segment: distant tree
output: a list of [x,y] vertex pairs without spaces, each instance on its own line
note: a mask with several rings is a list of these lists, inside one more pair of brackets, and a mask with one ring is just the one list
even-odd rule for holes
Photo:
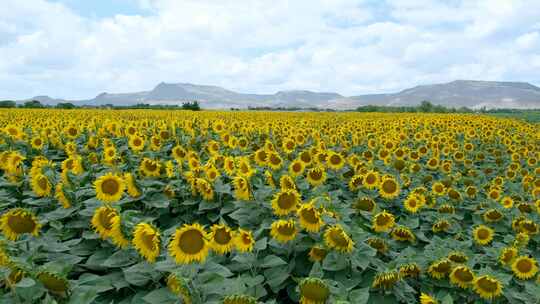
[[34,100],[30,100],[32,101],[26,101],[22,106],[22,108],[43,108],[45,107],[40,101]]
[[185,110],[198,111],[202,110],[201,109],[199,103],[196,101],[192,101],[194,102],[187,102],[183,103],[181,108]]
[[56,108],[63,109],[73,109],[78,107],[72,103],[68,102],[64,102],[66,103],[58,103],[56,106]]
[[423,101],[422,101],[419,107],[419,111],[421,112],[428,113],[433,111],[433,104],[430,102],[425,100]]
[[11,100],[2,100],[4,101],[0,101],[0,108],[12,108],[16,107],[16,102]]

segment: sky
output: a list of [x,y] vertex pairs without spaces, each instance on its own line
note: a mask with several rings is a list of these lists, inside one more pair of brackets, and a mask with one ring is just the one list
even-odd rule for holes
[[336,92],[346,95],[395,92],[415,85],[446,82],[458,79],[528,82],[540,86],[540,1],[518,0],[459,0],[438,1],[414,0],[174,0],[0,0],[0,98],[22,99],[40,95],[71,99],[89,99],[102,92],[116,93],[150,90],[160,82],[185,82],[216,85],[244,93],[273,93],[280,90],[303,89],[317,91]]

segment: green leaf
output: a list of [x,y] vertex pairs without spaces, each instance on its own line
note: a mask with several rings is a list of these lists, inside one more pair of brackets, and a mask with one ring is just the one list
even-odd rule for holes
[[365,304],[368,302],[370,295],[369,293],[370,287],[360,289],[356,289],[350,292],[349,295],[349,299],[351,304]]
[[25,277],[27,278],[24,278],[15,285],[16,287],[25,288],[31,287],[35,285],[36,283],[33,279],[29,278]]
[[71,304],[89,304],[94,302],[94,300],[98,295],[98,290],[97,290],[91,286],[79,286],[73,290],[68,303]]
[[151,265],[146,262],[141,262],[123,270],[124,276],[126,281],[132,285],[139,286],[143,286],[152,280],[157,279],[160,275],[155,271]]
[[348,259],[338,253],[334,252],[332,252],[327,255],[323,261],[323,269],[331,271],[338,271],[346,268],[348,263]]
[[116,252],[111,256],[104,261],[102,265],[108,267],[124,267],[130,265],[131,265],[137,261],[138,257],[136,253],[132,250],[120,250]]
[[177,303],[177,297],[168,290],[168,288],[162,288],[153,291],[149,293],[145,296],[142,298],[146,303],[155,304],[168,304],[168,303],[172,304]]
[[259,266],[262,268],[267,268],[274,267],[287,264],[288,263],[279,257],[274,255],[267,255],[260,264]]

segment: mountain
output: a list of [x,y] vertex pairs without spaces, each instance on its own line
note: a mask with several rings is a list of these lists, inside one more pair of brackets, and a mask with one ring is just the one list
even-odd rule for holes
[[462,80],[458,80],[447,83],[428,85],[421,85],[392,94],[384,94],[364,95],[349,97],[363,105],[369,104],[398,106],[405,105],[416,105],[424,100],[428,100],[435,104],[442,105],[448,107],[460,107],[464,106],[472,108],[540,108],[540,88],[528,83],[520,82],[505,82]]
[[[393,106],[416,105],[424,100],[428,100],[435,104],[451,107],[490,108],[540,108],[540,88],[525,82],[505,82],[462,80],[458,80],[447,83],[427,85],[421,85],[394,93],[361,95],[348,97],[332,92],[318,92],[299,90],[280,91],[274,94],[249,94],[239,93],[216,86],[185,83],[159,83],[153,90],[130,93],[102,93],[91,99],[87,100],[69,101],[81,105],[102,105],[106,104],[123,105],[131,105],[139,103],[158,104],[179,104],[183,102],[196,100],[200,102],[203,108],[243,108],[260,106],[275,107],[309,107],[343,109],[351,109],[363,105],[388,105]],[[32,98],[46,104],[54,104],[68,101],[61,99],[54,99],[47,96],[37,96]]]

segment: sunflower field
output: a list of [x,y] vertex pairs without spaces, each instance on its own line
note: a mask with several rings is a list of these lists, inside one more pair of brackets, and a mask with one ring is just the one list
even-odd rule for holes
[[540,303],[540,232],[540,125],[509,119],[463,114],[311,113],[127,110],[38,110],[12,109],[0,111],[0,303],[194,303],[249,304],[253,303],[352,304],[379,303]]

